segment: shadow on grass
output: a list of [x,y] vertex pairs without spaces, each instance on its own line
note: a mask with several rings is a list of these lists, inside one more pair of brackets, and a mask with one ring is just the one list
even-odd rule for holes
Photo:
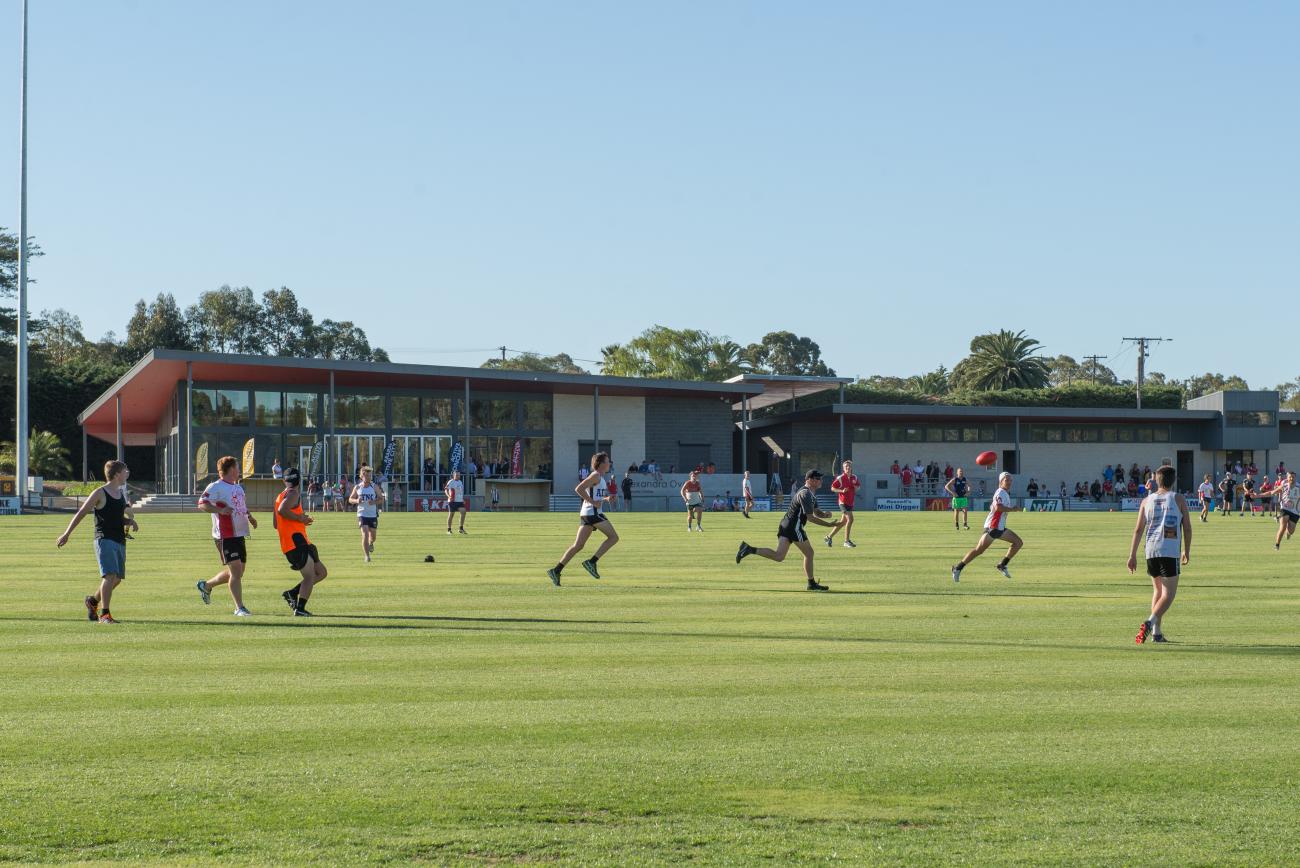
[[[848,590],[833,588],[825,596],[859,595],[866,596],[932,596],[1030,598],[1051,599],[1126,599],[1118,595],[1055,594],[990,592],[961,590],[931,591],[865,590]],[[665,586],[646,585],[626,586],[612,586],[622,590],[680,590],[749,593],[766,593],[811,595],[805,588],[777,588],[685,586],[681,585]]]

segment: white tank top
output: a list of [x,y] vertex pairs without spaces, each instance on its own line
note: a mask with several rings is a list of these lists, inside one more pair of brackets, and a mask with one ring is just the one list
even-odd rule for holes
[[1300,485],[1293,486],[1284,486],[1276,490],[1275,493],[1279,499],[1279,505],[1281,509],[1296,514],[1300,514]]
[[358,499],[356,506],[358,517],[372,518],[376,518],[378,514],[377,502],[377,498],[374,486],[370,485],[368,486],[361,486],[356,489],[356,495]]
[[590,503],[583,501],[580,510],[580,515],[586,516],[603,513],[604,504],[603,499],[610,494],[607,480],[602,477],[598,477],[595,483],[590,490],[589,495],[592,500],[596,502],[595,508]]
[[1142,508],[1146,514],[1145,553],[1146,558],[1179,558],[1181,551],[1182,521],[1182,513],[1178,505],[1175,492],[1149,494],[1143,502]]

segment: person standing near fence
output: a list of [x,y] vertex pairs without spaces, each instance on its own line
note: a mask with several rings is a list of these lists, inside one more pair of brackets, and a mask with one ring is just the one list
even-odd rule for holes
[[125,577],[127,526],[138,532],[138,524],[129,512],[126,484],[129,473],[127,465],[122,461],[110,460],[104,466],[105,484],[99,487],[88,496],[63,533],[57,538],[56,545],[61,548],[66,544],[74,530],[87,514],[94,514],[94,544],[102,580],[95,594],[83,598],[88,618],[92,623],[117,624],[110,611],[112,593]]
[[687,480],[683,483],[680,493],[686,505],[688,513],[687,531],[691,532],[693,519],[700,533],[703,531],[702,524],[702,517],[704,509],[702,487],[698,478],[700,473],[696,470],[691,470]]
[[623,495],[622,508],[623,511],[631,511],[631,506],[633,487],[633,481],[631,475],[631,471],[625,472],[621,483],[621,487]]

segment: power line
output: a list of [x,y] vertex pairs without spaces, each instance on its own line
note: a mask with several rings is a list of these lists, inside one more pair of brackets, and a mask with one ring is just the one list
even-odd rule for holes
[[1108,356],[1092,355],[1084,356],[1083,359],[1091,362],[1091,380],[1094,384],[1096,381],[1097,367],[1100,360],[1109,358]]

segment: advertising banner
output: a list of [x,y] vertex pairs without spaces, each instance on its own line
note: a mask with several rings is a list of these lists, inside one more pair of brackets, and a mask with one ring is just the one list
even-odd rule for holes
[[1034,498],[1026,500],[1025,507],[1025,511],[1038,512],[1056,512],[1063,511],[1061,500],[1056,498]]
[[1143,499],[1135,497],[1123,497],[1120,502],[1120,507],[1121,511],[1137,511],[1140,507]]
[[932,497],[926,499],[925,506],[925,511],[948,511],[951,507],[951,499],[946,497]]
[[[408,499],[408,511],[415,512],[447,512],[447,498],[443,496],[420,496],[410,495]],[[469,509],[469,499],[466,498],[464,509]]]
[[245,444],[242,451],[242,459],[241,474],[245,477],[251,477],[254,472],[255,438],[249,438]]
[[922,501],[918,498],[877,498],[875,502],[875,507],[877,511],[922,511]]

